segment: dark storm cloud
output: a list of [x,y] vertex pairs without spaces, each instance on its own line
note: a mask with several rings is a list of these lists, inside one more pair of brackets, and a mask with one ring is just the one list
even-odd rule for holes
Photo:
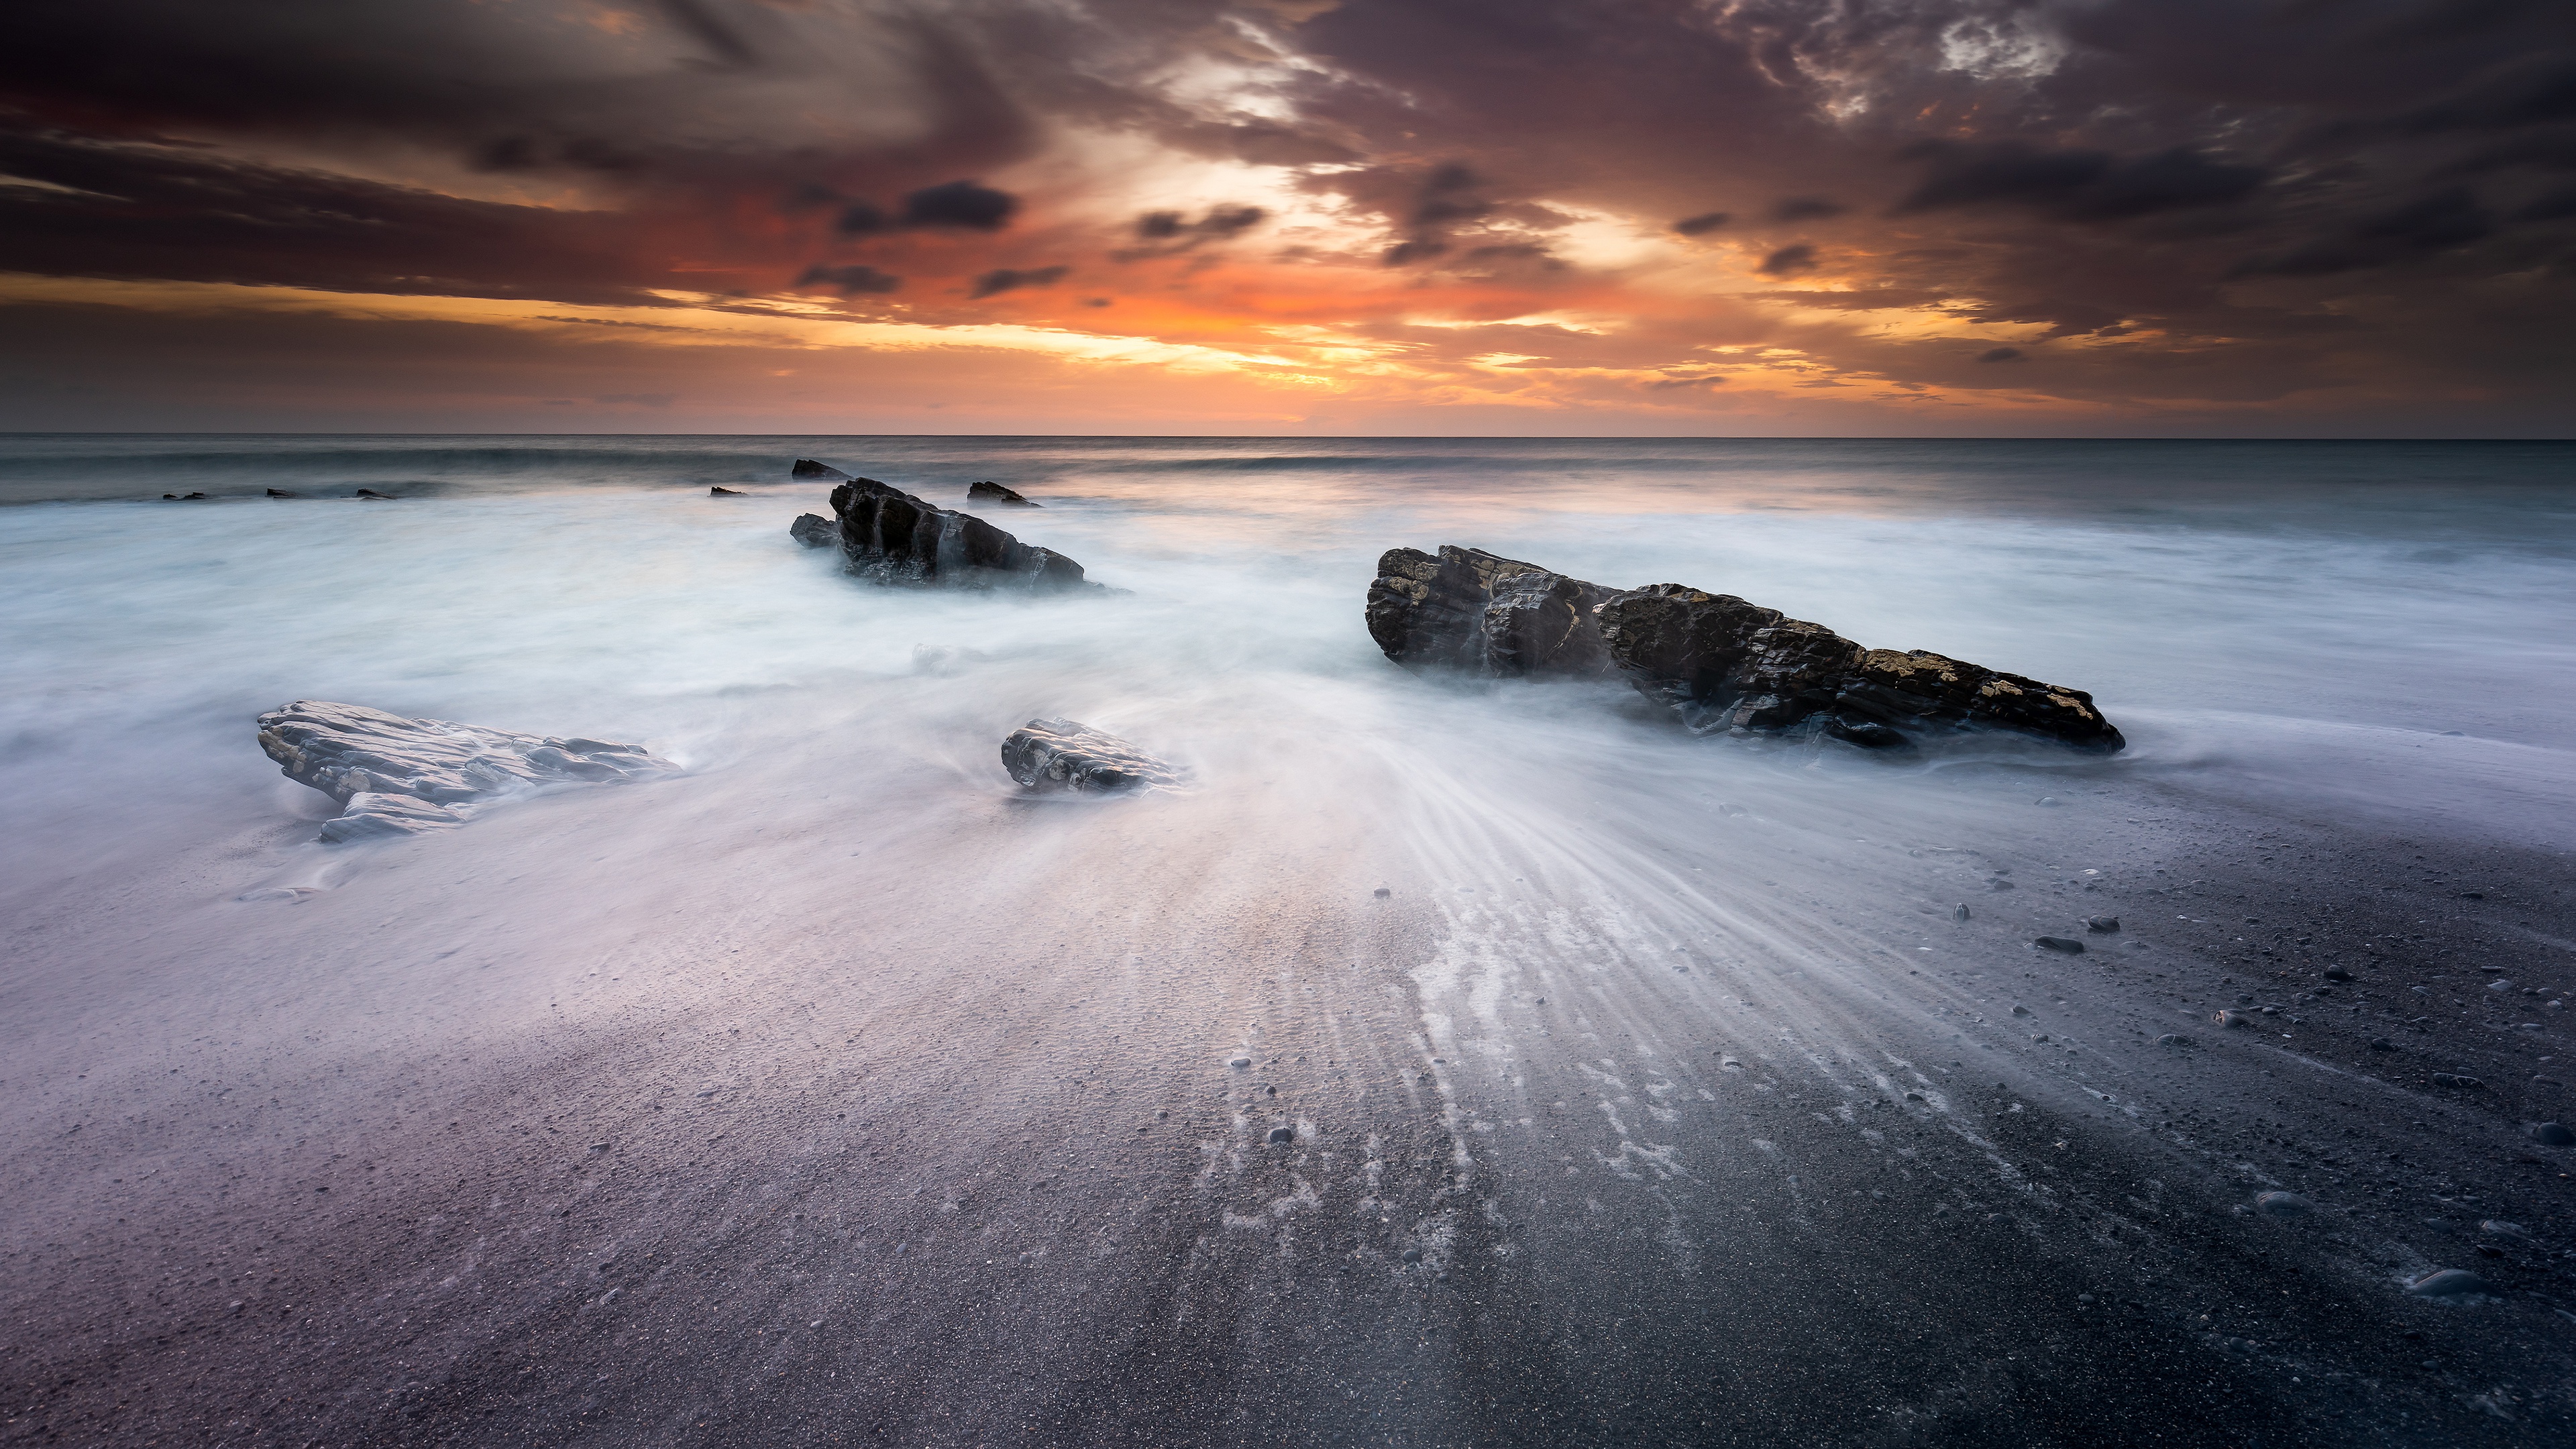
[[1719,211],[1698,214],[1675,221],[1671,228],[1677,233],[1686,237],[1696,237],[1723,227],[1732,219],[1730,213]]
[[1898,214],[2003,203],[2028,205],[2072,220],[2099,221],[2125,220],[2172,209],[2221,205],[2245,199],[2266,181],[2265,168],[2214,161],[2183,147],[2125,161],[2101,150],[2044,150],[2013,141],[1977,145],[1927,141],[1906,153],[1930,163],[1928,175],[1896,208]]
[[1764,276],[1788,276],[1815,269],[1817,264],[1816,251],[1812,244],[1796,243],[1777,249],[1768,255],[1758,269]]
[[2025,360],[2025,354],[2015,347],[1995,347],[1980,354],[1976,359],[1977,363],[1986,364],[2004,363]]
[[1850,208],[1829,198],[1818,196],[1795,196],[1781,199],[1773,208],[1773,218],[1778,222],[1789,223],[1805,220],[1830,218],[1845,213]]
[[818,264],[809,268],[798,280],[799,287],[822,286],[831,288],[846,296],[866,294],[891,294],[901,287],[903,279],[863,264],[827,265]]
[[1231,240],[1263,222],[1269,214],[1261,207],[1235,204],[1223,204],[1212,207],[1195,221],[1178,210],[1156,210],[1137,217],[1133,231],[1140,245],[1113,252],[1113,258],[1122,262],[1192,250],[1205,245]]
[[1020,205],[1015,197],[971,180],[962,180],[917,190],[906,197],[902,214],[903,225],[916,227],[995,231],[1007,226]]
[[1070,268],[1061,264],[1026,270],[1004,268],[988,271],[975,278],[970,292],[970,299],[978,300],[1014,290],[1052,286],[1068,274]]

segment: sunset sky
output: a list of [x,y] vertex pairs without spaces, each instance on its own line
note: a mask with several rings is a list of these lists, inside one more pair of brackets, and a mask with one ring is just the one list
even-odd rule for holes
[[37,429],[1563,434],[2569,435],[2576,414],[2576,7],[2565,0],[1255,0],[588,0],[20,0],[0,60],[0,428]]

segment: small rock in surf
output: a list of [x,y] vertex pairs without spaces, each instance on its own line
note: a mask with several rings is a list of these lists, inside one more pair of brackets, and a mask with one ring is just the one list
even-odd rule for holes
[[710,486],[710,497],[742,497],[749,496],[741,491],[717,486]]
[[791,476],[796,479],[818,479],[838,481],[847,481],[851,475],[812,459],[796,459],[792,465]]
[[791,524],[790,533],[793,539],[807,548],[821,548],[837,546],[840,542],[839,525],[835,520],[811,513],[801,515]]
[[1009,488],[992,481],[983,481],[970,484],[966,495],[970,501],[978,501],[1004,505],[1035,508],[1043,506],[1028,499]]
[[2086,950],[2084,943],[2076,939],[2052,936],[2042,936],[2033,939],[2033,945],[2041,949],[2064,954],[2084,954]]
[[2115,916],[2095,916],[2088,919],[2086,923],[2088,932],[2100,934],[2118,933],[2121,929],[2119,918]]
[[677,773],[679,767],[636,746],[579,738],[541,737],[430,719],[410,719],[359,706],[319,701],[298,701],[258,717],[258,743],[288,777],[329,795],[344,807],[344,815],[326,824],[320,838],[333,843],[416,834],[461,823],[467,806],[553,784],[647,779]]
[[1182,773],[1122,739],[1067,719],[1036,719],[1010,734],[1001,747],[1002,764],[1016,783],[1029,790],[1115,793],[1183,783]]

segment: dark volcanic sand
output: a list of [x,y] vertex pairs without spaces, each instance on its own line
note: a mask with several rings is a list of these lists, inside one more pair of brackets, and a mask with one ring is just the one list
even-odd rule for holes
[[[2565,1444],[2576,1293],[2570,1153],[2531,1142],[2525,1124],[2569,1115],[2566,1015],[2521,990],[2575,987],[2564,856],[2215,805],[2166,782],[2001,773],[1979,832],[1866,829],[1862,858],[1804,877],[1759,802],[1644,822],[1667,876],[1621,868],[1630,894],[1603,905],[1581,841],[1510,842],[1471,859],[1450,833],[1385,829],[1367,780],[1285,785],[1307,829],[1266,851],[1221,799],[868,815],[851,828],[900,833],[906,872],[880,879],[817,827],[709,820],[698,848],[729,863],[698,891],[624,865],[591,816],[691,782],[542,800],[373,858],[360,879],[294,905],[224,901],[310,822],[149,861],[78,906],[22,911],[9,937],[4,1423],[8,1443],[438,1445]],[[2494,1297],[2430,1303],[2402,1285],[2445,1266],[2480,1273]],[[209,910],[247,913],[224,947],[167,924]],[[1203,841],[1205,871],[1120,876],[1119,859],[1187,860]],[[2243,994],[2281,1011],[2236,1030],[2209,1019]],[[2298,1220],[2248,1213],[2274,1187],[2316,1203]],[[1704,901],[1694,867],[1735,871],[1741,889]],[[2030,948],[2039,933],[2086,938],[2080,958]],[[480,877],[449,876],[469,833]],[[1776,848],[1777,882],[1740,879]]]

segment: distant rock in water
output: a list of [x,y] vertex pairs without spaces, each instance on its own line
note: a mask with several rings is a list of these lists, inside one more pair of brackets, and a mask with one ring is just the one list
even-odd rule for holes
[[302,497],[299,493],[270,487],[265,490],[265,496],[272,498],[282,498],[289,499]]
[[581,738],[539,737],[431,719],[409,719],[356,705],[300,700],[258,717],[258,742],[288,777],[325,793],[344,806],[344,815],[326,824],[320,838],[333,843],[406,835],[462,823],[474,805],[557,783],[646,779],[676,773],[679,767],[636,746]]
[[1043,506],[1024,497],[1011,489],[990,481],[972,483],[966,492],[969,500],[1035,508]]
[[839,521],[839,538],[851,573],[883,583],[1050,592],[1101,587],[1085,581],[1082,566],[1051,550],[1021,543],[1014,536],[974,516],[941,508],[877,480],[853,479],[835,488],[830,498]]
[[740,491],[717,486],[710,486],[710,497],[742,497],[748,495]]
[[791,477],[798,479],[822,479],[838,481],[846,481],[852,476],[812,459],[797,459],[791,468]]
[[808,548],[820,548],[834,546],[840,542],[839,525],[835,520],[811,513],[800,515],[790,527],[791,537]]
[[2106,752],[2124,747],[2123,737],[2095,710],[2089,694],[1919,651],[1868,650],[1827,629],[1733,597],[1671,583],[1617,591],[1476,550],[1444,546],[1437,557],[1406,548],[1385,553],[1368,595],[1367,622],[1372,637],[1392,660],[1410,666],[1453,667],[1493,677],[1592,677],[1618,673],[1649,697],[1669,706],[1694,733],[1818,731],[1869,749],[1908,748],[1918,736],[1972,727],[2002,728]]
[[1184,779],[1180,772],[1122,739],[1067,719],[1036,719],[1009,735],[1000,749],[1005,770],[1020,786],[1037,791],[1121,792],[1153,786],[1174,786]]

